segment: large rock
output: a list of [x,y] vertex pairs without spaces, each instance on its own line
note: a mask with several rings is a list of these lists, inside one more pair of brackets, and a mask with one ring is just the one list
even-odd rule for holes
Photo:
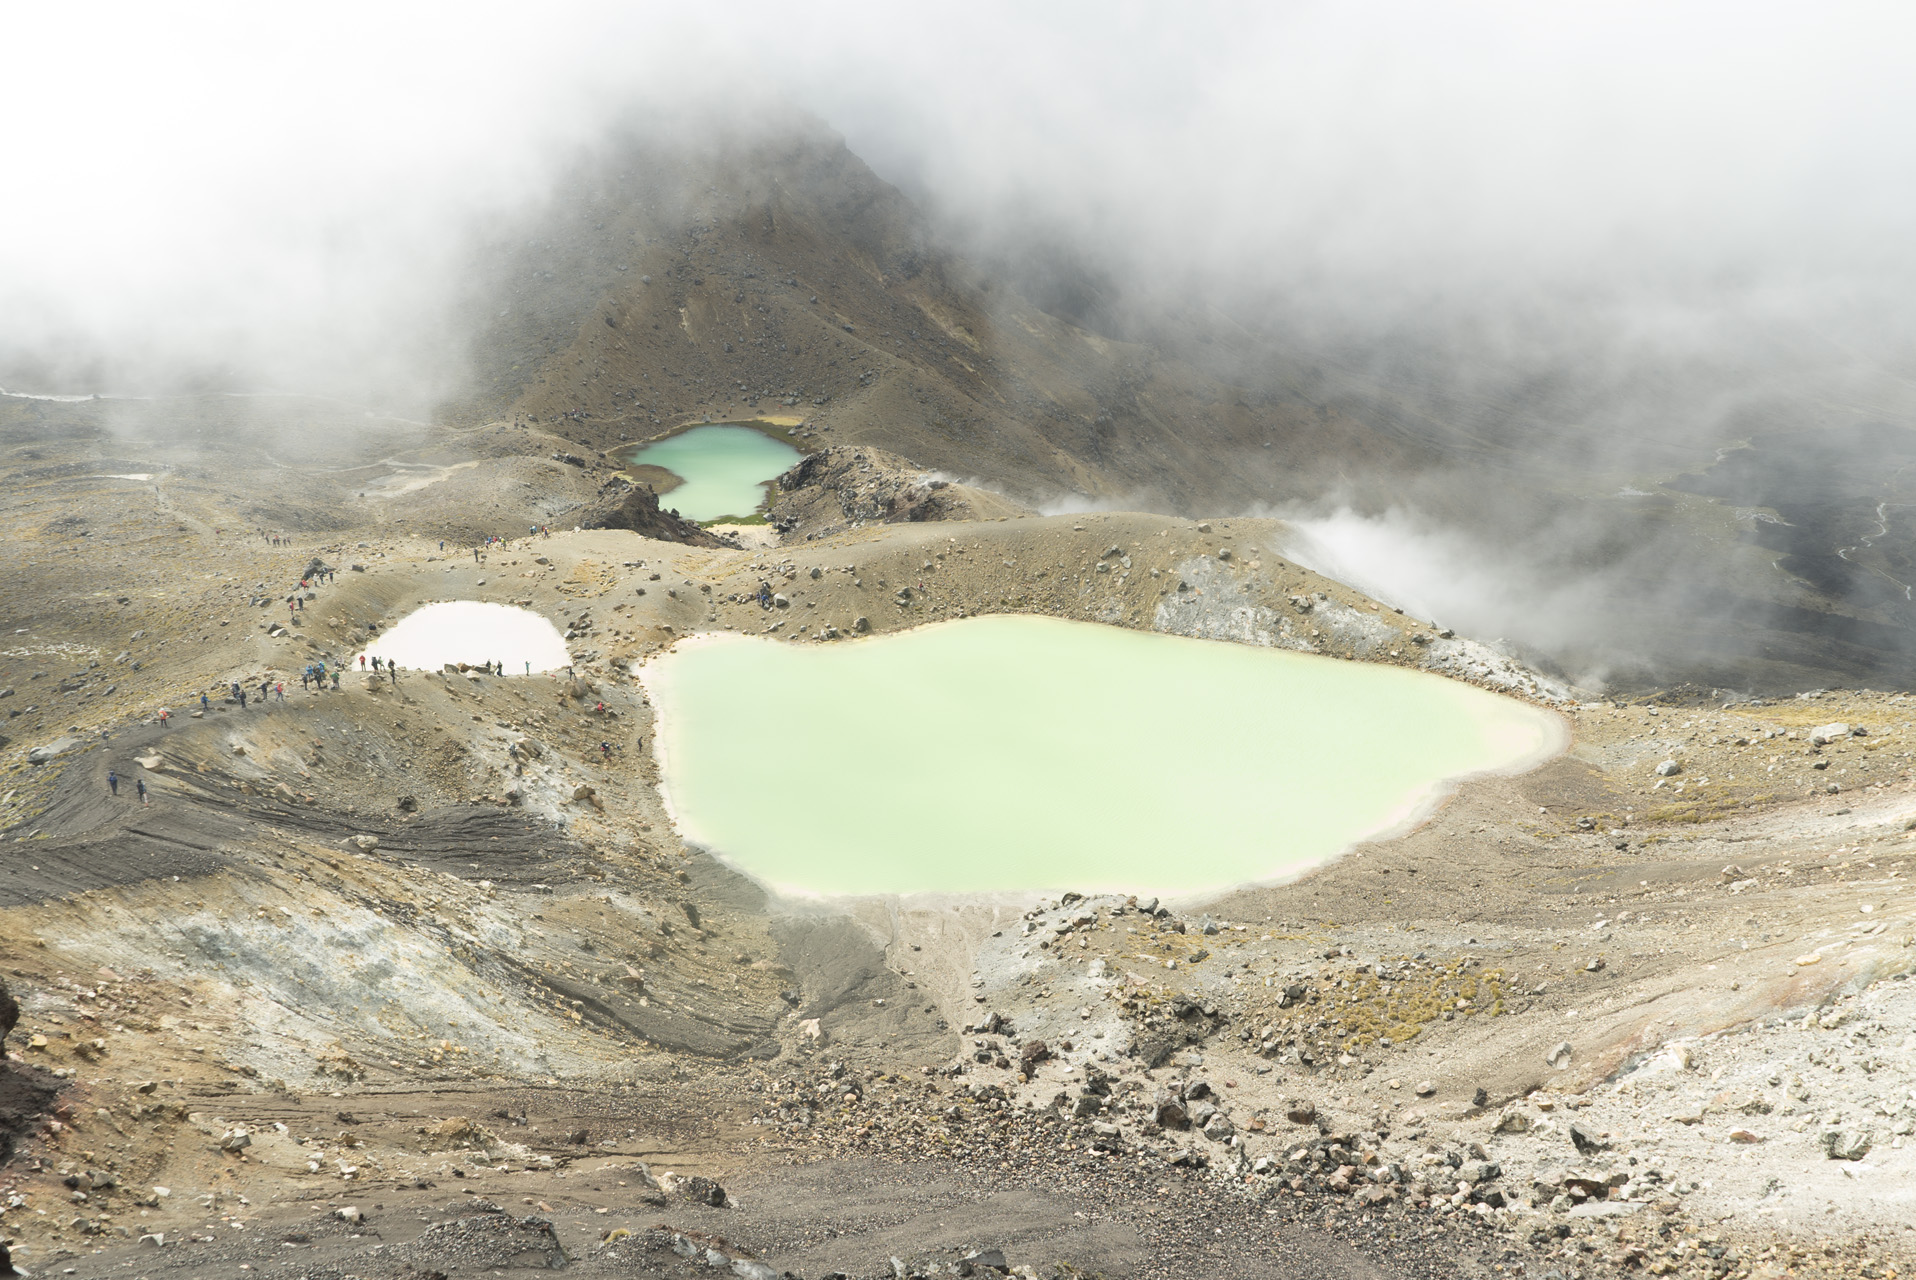
[[1029,512],[1000,495],[942,479],[896,454],[868,446],[837,445],[811,453],[777,478],[775,499],[768,517],[781,533],[823,536],[858,524],[991,519]]
[[1864,1158],[1872,1147],[1872,1136],[1868,1131],[1854,1130],[1826,1131],[1821,1140],[1827,1157],[1832,1159],[1856,1161]]
[[661,508],[660,499],[654,490],[620,475],[606,481],[596,499],[581,513],[578,524],[585,529],[626,529],[650,538],[698,546],[714,547],[730,545],[695,524]]
[[425,1270],[419,1264],[453,1264],[469,1271],[558,1269],[569,1261],[550,1220],[536,1217],[518,1219],[497,1210],[477,1213],[427,1227],[409,1244],[396,1251],[417,1270]]
[[1810,732],[1810,741],[1816,745],[1825,745],[1852,737],[1852,726],[1842,722],[1834,722],[1813,728]]
[[30,764],[43,764],[70,750],[78,745],[78,740],[70,737],[63,737],[45,745],[32,748],[28,751],[27,759]]
[[0,1048],[3,1048],[6,1038],[18,1023],[20,1012],[19,1005],[11,993],[4,979],[0,977]]

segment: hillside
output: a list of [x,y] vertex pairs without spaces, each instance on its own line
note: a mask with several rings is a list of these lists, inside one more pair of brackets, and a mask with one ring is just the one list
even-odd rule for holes
[[1317,492],[1327,481],[1403,471],[1432,459],[1419,448],[1280,387],[1236,385],[1158,347],[1112,340],[1059,319],[936,245],[920,212],[821,127],[800,127],[776,141],[729,136],[707,151],[631,139],[586,159],[531,222],[499,229],[481,250],[469,313],[475,324],[472,394],[447,410],[458,420],[514,415],[555,429],[595,450],[694,420],[782,414],[805,419],[814,440],[875,444],[958,478],[978,478],[1032,505],[1075,495],[1170,510],[1237,509]]

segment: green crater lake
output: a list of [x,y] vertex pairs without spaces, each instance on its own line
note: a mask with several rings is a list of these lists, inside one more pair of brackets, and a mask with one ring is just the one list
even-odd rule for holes
[[753,427],[734,424],[702,425],[628,452],[623,458],[627,466],[656,466],[677,476],[683,483],[661,494],[661,505],[699,523],[752,517],[766,501],[766,483],[802,459],[800,450]]
[[639,669],[660,716],[656,740],[666,795],[682,833],[778,891],[816,895],[1065,890],[1183,894],[1285,878],[1419,818],[1464,775],[1525,769],[1562,750],[1568,736],[1558,716],[1471,686],[1411,670],[1038,617],[988,616],[829,645],[723,635],[693,637]]

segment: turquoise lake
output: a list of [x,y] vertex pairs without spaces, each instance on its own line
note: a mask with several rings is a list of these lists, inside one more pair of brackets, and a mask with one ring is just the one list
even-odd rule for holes
[[627,466],[655,466],[670,472],[684,482],[661,495],[661,507],[677,510],[684,518],[703,523],[750,517],[758,512],[767,498],[767,483],[803,458],[800,450],[755,428],[734,424],[701,425],[623,455]]

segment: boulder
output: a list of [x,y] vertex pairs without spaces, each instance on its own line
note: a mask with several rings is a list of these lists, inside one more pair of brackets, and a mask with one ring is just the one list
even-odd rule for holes
[[0,1047],[4,1046],[7,1035],[12,1032],[19,1020],[20,1010],[18,1003],[12,995],[4,979],[0,977]]
[[395,1250],[410,1265],[405,1269],[417,1275],[432,1270],[442,1274],[456,1266],[470,1271],[559,1269],[569,1261],[550,1219],[531,1217],[518,1219],[489,1205],[489,1210],[428,1226],[409,1244]]
[[1850,1129],[1824,1132],[1820,1141],[1828,1159],[1856,1161],[1863,1159],[1872,1147],[1872,1135],[1866,1131]]
[[635,483],[623,475],[616,475],[606,482],[593,502],[589,504],[579,521],[580,527],[586,529],[619,529],[632,531],[646,537],[696,546],[717,547],[729,544],[695,524],[662,509],[657,493],[647,485]]
[[1816,745],[1826,745],[1849,738],[1853,732],[1852,726],[1843,722],[1834,722],[1813,728],[1810,732],[1810,741]]
[[659,1176],[658,1185],[665,1195],[678,1197],[713,1207],[721,1207],[726,1203],[727,1195],[722,1186],[714,1180],[701,1176],[684,1176],[668,1172]]
[[64,737],[47,744],[29,749],[27,756],[28,763],[37,765],[48,762],[78,745],[78,740],[70,737]]
[[1493,1130],[1498,1133],[1522,1133],[1531,1129],[1533,1123],[1530,1117],[1522,1111],[1513,1108],[1502,1112]]

